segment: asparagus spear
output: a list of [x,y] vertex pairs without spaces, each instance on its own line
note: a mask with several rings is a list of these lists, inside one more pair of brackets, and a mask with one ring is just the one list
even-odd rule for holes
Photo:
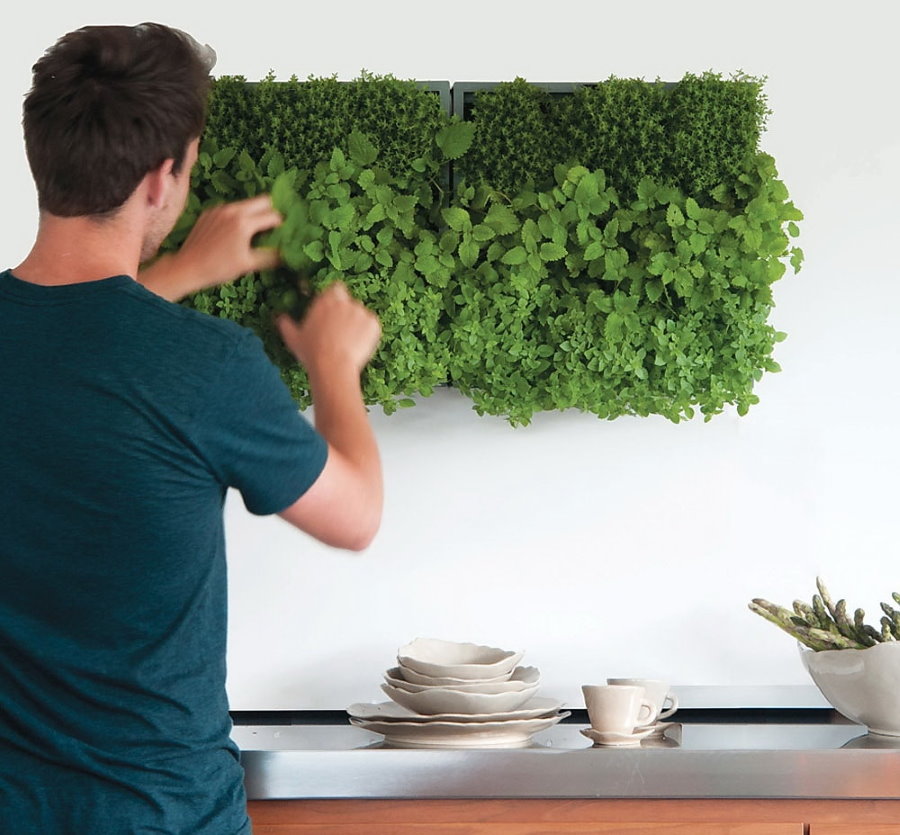
[[861,643],[863,643],[867,646],[872,646],[876,643],[881,641],[881,633],[869,626],[865,622],[865,613],[863,609],[857,608],[854,614],[854,627]]
[[797,640],[815,650],[846,648],[862,648],[861,644],[856,640],[837,633],[819,628],[802,626],[793,622],[795,616],[790,610],[760,598],[755,598],[749,605],[750,609],[778,626]]
[[[900,640],[900,611],[887,603],[880,604],[884,615],[880,621],[881,630],[865,623],[865,611],[858,607],[851,618],[849,614],[846,600],[840,599],[835,603],[821,577],[816,577],[817,593],[813,595],[811,606],[800,600],[793,600],[793,611],[761,598],[756,598],[748,605],[751,610],[774,623],[797,640],[815,650],[855,648],[869,648],[880,642]],[[893,592],[891,598],[900,607],[900,592]]]
[[816,577],[816,584],[822,599],[829,612],[834,620],[837,621],[836,608],[824,583],[820,577]]

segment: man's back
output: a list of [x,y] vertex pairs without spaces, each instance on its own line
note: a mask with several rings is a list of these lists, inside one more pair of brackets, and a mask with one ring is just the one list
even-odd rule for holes
[[0,719],[0,832],[183,832],[228,835],[244,831],[246,819],[238,754],[230,740],[225,689],[226,581],[222,504],[227,486],[238,487],[252,513],[275,513],[292,503],[316,480],[325,463],[326,445],[298,413],[255,337],[236,326],[163,301],[126,276],[53,287],[30,283],[0,272],[0,566]]

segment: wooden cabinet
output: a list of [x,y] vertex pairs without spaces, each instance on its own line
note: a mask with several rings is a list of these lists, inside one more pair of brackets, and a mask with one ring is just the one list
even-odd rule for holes
[[643,800],[571,799],[411,800],[299,800],[253,801],[248,804],[256,835],[414,835],[561,835],[583,833],[602,835],[900,835],[900,800]]

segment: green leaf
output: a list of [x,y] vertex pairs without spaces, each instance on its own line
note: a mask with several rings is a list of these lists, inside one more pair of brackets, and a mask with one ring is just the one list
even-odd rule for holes
[[678,270],[675,276],[674,283],[674,287],[677,294],[684,298],[689,297],[693,291],[693,277],[689,272],[682,270]]
[[236,153],[236,149],[232,147],[225,147],[215,153],[212,158],[215,165],[220,168],[226,167],[232,160]]
[[540,256],[543,261],[553,261],[565,258],[567,254],[566,248],[556,243],[549,242],[541,245],[540,250]]
[[339,229],[345,229],[350,226],[355,216],[355,209],[353,204],[348,203],[335,208],[331,213],[331,227]]
[[696,220],[702,218],[703,212],[696,200],[692,197],[688,197],[686,201],[686,211],[689,218]]
[[228,197],[232,197],[237,188],[237,181],[223,169],[217,169],[211,176],[210,181],[214,189],[221,195]]
[[271,200],[274,207],[283,215],[287,213],[298,198],[293,185],[296,175],[296,171],[288,171],[277,176],[271,190]]
[[590,205],[591,201],[598,197],[598,185],[596,177],[589,173],[585,173],[578,182],[578,184],[575,190],[574,199],[577,204],[584,205]]
[[323,261],[325,256],[323,242],[320,240],[316,240],[307,244],[303,247],[303,251],[312,261],[317,262]]
[[663,293],[663,285],[661,281],[656,279],[645,282],[644,288],[647,296],[650,301],[654,303],[660,300]]
[[467,267],[472,267],[477,260],[480,250],[476,241],[468,235],[464,235],[458,251],[461,262]]
[[517,266],[525,263],[527,257],[527,253],[524,247],[520,246],[516,246],[508,251],[500,260],[503,263],[508,265]]
[[269,177],[276,178],[285,171],[285,166],[284,159],[281,154],[275,153],[270,159],[267,166],[267,173]]
[[418,201],[417,197],[413,195],[399,195],[395,197],[393,202],[396,209],[403,214],[407,214],[414,209]]
[[653,180],[648,177],[643,177],[638,184],[637,192],[640,199],[645,202],[649,203],[655,198],[657,191],[657,187]]
[[493,202],[483,222],[491,227],[498,235],[505,235],[515,233],[519,228],[520,224],[514,213],[507,207],[498,203]]
[[464,209],[460,207],[450,207],[452,208],[442,209],[442,216],[449,227],[454,230],[460,232],[466,231],[472,228],[471,220],[468,212]]
[[666,215],[666,221],[668,226],[675,228],[685,225],[685,217],[681,210],[676,204],[672,203],[668,207]]
[[330,158],[329,167],[332,172],[337,172],[344,168],[346,164],[346,157],[340,148],[335,147]]
[[602,257],[605,252],[605,247],[602,241],[597,240],[590,243],[585,250],[583,258],[587,261],[592,261]]
[[495,230],[486,224],[478,224],[473,228],[472,233],[476,241],[484,242],[493,239],[495,236]]
[[608,340],[615,342],[621,341],[624,329],[624,318],[617,311],[612,311],[607,315],[604,327],[604,334]]
[[375,223],[384,220],[386,216],[386,210],[384,204],[380,203],[375,203],[368,212],[365,219],[364,228],[370,228]]
[[353,130],[348,137],[348,147],[351,160],[362,167],[368,167],[378,158],[378,151],[367,135],[357,130]]
[[537,224],[541,234],[545,238],[552,239],[557,228],[557,224],[549,214],[540,214]]
[[452,160],[457,159],[467,152],[474,138],[475,126],[474,122],[464,122],[460,121],[441,129],[436,136],[436,143],[446,158]]
[[710,194],[717,203],[723,204],[728,202],[729,191],[727,186],[724,184],[720,184],[711,190]]
[[442,235],[439,242],[439,246],[442,251],[448,253],[452,253],[457,249],[460,239],[458,233],[448,229]]
[[240,170],[250,173],[256,172],[257,169],[256,164],[252,158],[246,150],[247,149],[242,149],[238,158],[238,162]]
[[704,252],[707,248],[708,240],[706,236],[699,233],[700,232],[695,232],[690,235],[689,242],[690,248],[694,254],[698,255]]

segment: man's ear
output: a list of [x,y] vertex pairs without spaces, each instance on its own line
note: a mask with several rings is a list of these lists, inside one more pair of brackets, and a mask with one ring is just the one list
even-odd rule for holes
[[152,208],[161,208],[167,204],[169,192],[175,185],[175,180],[172,174],[174,160],[170,158],[165,160],[156,168],[148,172],[144,178],[144,182],[147,205]]

